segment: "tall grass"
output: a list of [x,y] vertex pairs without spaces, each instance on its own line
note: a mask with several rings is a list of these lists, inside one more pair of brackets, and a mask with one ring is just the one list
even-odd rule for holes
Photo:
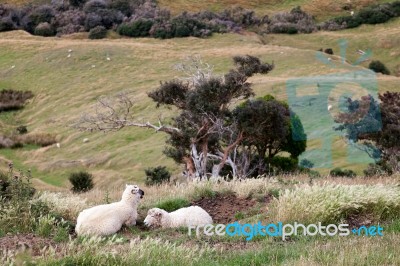
[[365,215],[374,221],[383,221],[398,218],[400,217],[400,187],[396,185],[342,185],[328,184],[327,183],[320,185],[300,185],[291,190],[287,189],[280,194],[279,199],[275,199],[271,208],[275,213],[273,217],[275,221],[289,222],[298,221],[304,223],[332,223],[342,221],[352,215]]

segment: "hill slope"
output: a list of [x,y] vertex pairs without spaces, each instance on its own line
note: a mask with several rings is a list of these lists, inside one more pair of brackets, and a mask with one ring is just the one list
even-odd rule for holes
[[[358,57],[357,50],[371,48],[373,52],[373,58],[383,61],[392,71],[400,64],[398,60],[399,52],[397,48],[400,41],[400,19],[383,25],[369,26],[337,32],[322,32],[306,35],[268,35],[263,39],[251,33],[242,35],[235,34],[215,35],[208,39],[187,38],[166,40],[148,39],[109,39],[96,41],[81,39],[81,35],[63,38],[49,38],[35,37],[23,32],[0,33],[0,89],[32,90],[36,96],[23,111],[11,114],[0,114],[0,120],[10,125],[27,124],[30,131],[55,133],[61,145],[60,150],[54,146],[38,149],[30,147],[20,150],[0,150],[0,161],[13,160],[19,168],[23,163],[32,168],[34,176],[47,183],[58,186],[66,185],[68,173],[77,169],[88,169],[94,173],[99,185],[108,185],[110,181],[117,183],[128,181],[143,181],[145,168],[165,164],[177,174],[181,169],[162,154],[165,135],[142,129],[128,128],[119,132],[107,134],[99,133],[81,133],[68,127],[82,112],[89,111],[99,96],[113,94],[122,90],[130,90],[135,97],[137,104],[134,111],[138,120],[156,122],[160,116],[167,121],[174,111],[162,108],[157,109],[145,93],[159,86],[159,82],[179,77],[180,73],[173,70],[173,65],[190,55],[197,54],[213,65],[216,73],[222,74],[230,68],[232,55],[249,54],[259,56],[264,60],[275,62],[277,68],[268,75],[252,77],[252,81],[257,95],[273,94],[281,99],[286,99],[285,82],[290,78],[331,73],[339,71],[349,71],[348,65],[340,65],[340,58],[333,56],[336,67],[332,68],[316,60],[316,49],[332,47],[337,55],[339,51],[337,41],[342,38],[349,40],[348,58],[351,63]],[[393,76],[378,75],[379,91],[400,90],[400,79]],[[345,144],[339,140],[335,143],[334,166],[344,166],[359,171],[365,166],[351,166],[344,158],[343,148]],[[310,142],[309,148],[317,147],[318,143]],[[73,50],[71,57],[67,57],[69,48]],[[88,143],[82,143],[83,138],[90,138]]]

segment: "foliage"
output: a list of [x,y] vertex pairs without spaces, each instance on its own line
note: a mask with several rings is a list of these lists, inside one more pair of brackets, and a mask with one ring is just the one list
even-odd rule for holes
[[93,182],[93,175],[89,173],[84,171],[83,171],[73,173],[69,176],[69,180],[72,186],[71,190],[76,193],[81,192],[86,192],[92,189],[94,185]]
[[289,34],[304,33],[310,33],[316,31],[317,29],[315,22],[313,17],[305,12],[299,7],[295,7],[289,12],[282,12],[274,15],[268,23],[268,31],[272,33],[285,33]]
[[55,31],[52,27],[48,22],[44,22],[42,23],[41,23],[37,26],[36,27],[33,34],[45,37],[53,36],[55,35]]
[[120,35],[132,37],[144,37],[149,36],[149,32],[153,24],[152,20],[140,19],[135,21],[127,23],[124,23],[119,26],[117,31]]
[[386,75],[390,75],[390,71],[387,68],[381,61],[377,60],[372,60],[374,61],[371,61],[368,67],[370,69],[377,73],[381,73]]
[[168,200],[167,200],[157,203],[155,207],[158,208],[163,209],[168,212],[171,212],[179,209],[182,208],[190,206],[190,202],[188,200],[181,198],[176,198]]
[[335,168],[330,171],[330,175],[333,177],[349,177],[351,178],[356,176],[356,173],[353,171],[349,169],[342,169],[338,167],[336,168]]
[[20,110],[18,109],[24,108],[23,107],[27,100],[28,100],[33,97],[33,95],[31,91],[24,91],[6,90],[4,89],[0,91],[0,112],[5,111]]
[[27,126],[23,125],[21,125],[17,127],[16,130],[18,133],[18,134],[22,135],[28,133],[28,131]]
[[154,168],[149,168],[145,170],[146,178],[146,182],[145,180],[146,185],[154,185],[161,184],[165,182],[169,182],[171,176],[169,172],[166,168],[165,166],[158,166]]
[[[353,143],[361,143],[370,156],[377,161],[381,160],[382,163],[390,167],[390,172],[396,172],[400,171],[399,159],[400,157],[400,109],[397,107],[400,106],[400,93],[396,92],[386,92],[383,94],[379,94],[380,103],[371,96],[365,96],[358,100],[354,100],[348,99],[347,104],[348,113],[343,113],[336,118],[337,122],[342,124],[335,129],[344,131],[347,138]],[[364,119],[359,119],[361,117]]]
[[298,167],[298,160],[295,158],[278,156],[274,156],[270,161],[271,166],[277,170],[276,172],[279,173],[290,173],[296,171]]
[[96,26],[98,27],[92,28],[89,32],[89,39],[102,39],[106,37],[107,33],[107,29],[105,27],[101,26]]
[[302,159],[299,164],[299,166],[306,168],[312,168],[314,167],[314,163],[307,159]]

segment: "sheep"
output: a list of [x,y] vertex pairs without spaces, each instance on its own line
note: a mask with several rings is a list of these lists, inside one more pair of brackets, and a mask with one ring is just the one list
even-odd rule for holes
[[144,221],[144,224],[149,227],[153,227],[155,228],[159,227],[166,228],[174,228],[183,226],[187,227],[192,226],[204,226],[208,224],[212,224],[213,222],[212,218],[205,210],[198,206],[189,206],[191,207],[182,208],[177,210],[170,213],[162,209],[157,208],[153,208],[149,210],[147,216]]
[[144,195],[144,191],[135,185],[127,185],[122,195],[121,201],[109,204],[99,205],[82,211],[77,218],[76,231],[77,235],[91,235],[104,236],[113,234],[120,230],[123,224],[130,226],[135,225],[138,214],[137,213],[137,207],[140,200]]

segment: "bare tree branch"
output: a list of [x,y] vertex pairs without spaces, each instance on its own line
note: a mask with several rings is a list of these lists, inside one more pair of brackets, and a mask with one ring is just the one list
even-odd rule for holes
[[113,97],[106,97],[104,96],[99,98],[92,114],[88,113],[82,114],[80,118],[73,126],[73,127],[82,131],[101,131],[105,132],[112,131],[118,131],[125,127],[137,127],[153,129],[157,132],[164,132],[169,134],[180,133],[179,129],[171,126],[163,125],[160,118],[158,122],[158,126],[148,122],[139,122],[135,121],[132,112],[134,104],[133,100],[129,97],[127,92],[122,92]]

